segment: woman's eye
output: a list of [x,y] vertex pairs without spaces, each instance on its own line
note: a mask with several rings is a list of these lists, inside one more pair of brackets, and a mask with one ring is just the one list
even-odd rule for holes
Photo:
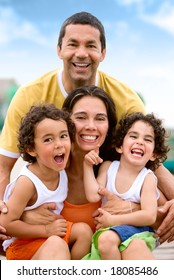
[[78,116],[78,117],[75,118],[81,120],[85,119],[86,118],[82,116]]
[[103,117],[100,117],[96,119],[99,121],[106,121],[107,119]]

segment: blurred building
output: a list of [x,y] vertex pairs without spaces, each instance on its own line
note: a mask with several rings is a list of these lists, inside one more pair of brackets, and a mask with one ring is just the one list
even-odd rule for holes
[[19,86],[14,79],[10,79],[0,78],[0,129],[1,131],[4,121],[7,111],[9,105],[12,98],[17,90]]

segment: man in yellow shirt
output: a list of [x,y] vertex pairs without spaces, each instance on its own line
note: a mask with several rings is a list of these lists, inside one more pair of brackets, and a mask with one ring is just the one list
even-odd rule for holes
[[[74,89],[83,85],[97,85],[107,92],[114,100],[116,107],[117,120],[119,121],[124,113],[141,112],[146,113],[143,103],[137,94],[127,86],[114,78],[97,69],[99,65],[104,59],[106,54],[106,43],[104,27],[98,19],[89,13],[81,12],[73,15],[64,21],[60,31],[57,48],[58,57],[63,61],[63,67],[52,71],[46,74],[32,82],[20,88],[16,93],[9,107],[0,138],[0,198],[2,199],[6,185],[9,183],[11,170],[19,156],[17,145],[17,133],[20,121],[28,111],[30,106],[42,102],[54,103],[59,108],[61,108],[64,100],[69,93]],[[156,173],[161,188],[168,200],[174,198],[174,180],[172,175],[162,165]],[[3,207],[3,201],[0,202],[1,210]]]

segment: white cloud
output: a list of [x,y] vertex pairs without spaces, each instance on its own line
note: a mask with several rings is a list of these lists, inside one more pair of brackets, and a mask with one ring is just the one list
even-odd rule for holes
[[133,4],[140,4],[144,2],[144,0],[117,0],[117,3],[124,6],[129,6]]
[[156,13],[150,15],[146,14],[142,14],[141,17],[141,18],[147,22],[148,22],[165,30],[173,35],[174,35],[174,5],[173,5],[168,2],[166,2],[162,4],[159,9]]
[[50,47],[51,46],[52,47],[51,43],[50,45],[50,40],[44,36],[42,34],[34,24],[26,20],[22,19],[16,14],[12,8],[0,8],[0,44],[3,45],[9,44],[12,41],[18,39],[25,39],[34,42],[34,43]]
[[137,11],[136,10],[135,15],[136,13],[140,13],[147,7],[153,5],[154,1],[157,1],[155,0],[115,0],[118,5],[128,8],[130,7],[130,9],[133,5],[135,7]]
[[[162,4],[158,3],[154,3],[159,1],[155,0],[116,0],[116,3],[121,6],[129,7],[133,5],[135,5],[137,11],[136,12],[141,20],[143,20],[166,31],[171,34],[174,35],[174,5],[169,1],[162,1]],[[157,8],[158,7],[156,12],[149,14],[146,11],[146,9],[151,7],[155,7],[155,4]]]

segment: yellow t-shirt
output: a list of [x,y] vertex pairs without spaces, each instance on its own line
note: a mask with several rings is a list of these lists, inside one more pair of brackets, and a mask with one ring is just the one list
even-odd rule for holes
[[[14,96],[8,109],[7,114],[2,131],[0,137],[0,154],[15,158],[18,158],[19,156],[17,145],[17,138],[18,128],[21,120],[29,110],[31,106],[43,102],[54,103],[56,107],[61,108],[63,104],[64,100],[67,95],[63,87],[61,79],[61,69],[56,69],[29,83],[24,86],[20,87]],[[113,99],[115,103],[116,107],[117,120],[119,121],[122,116],[126,113],[137,112],[137,111],[145,113],[145,108],[142,101],[136,93],[127,86],[114,78],[108,75],[101,71],[98,71],[98,86],[107,92]]]

